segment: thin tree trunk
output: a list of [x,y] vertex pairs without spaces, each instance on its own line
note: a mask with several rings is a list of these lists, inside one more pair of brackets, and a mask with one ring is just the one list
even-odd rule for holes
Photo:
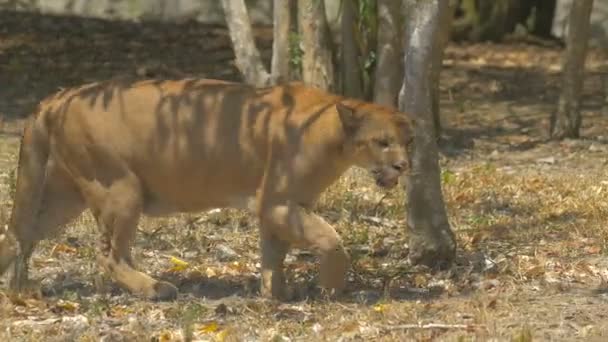
[[447,14],[439,23],[439,46],[433,54],[433,65],[431,69],[431,83],[432,89],[431,93],[432,105],[432,111],[435,135],[436,139],[440,139],[442,128],[440,110],[440,91],[439,84],[443,58],[445,48],[449,40],[450,29],[454,12],[453,13],[454,8],[450,7]]
[[355,36],[356,25],[355,0],[343,0],[341,28],[342,42],[342,61],[341,72],[343,83],[343,90],[345,95],[354,98],[363,98],[363,87],[360,60],[360,55]]
[[407,214],[410,239],[410,247],[409,258],[412,263],[432,266],[443,265],[452,261],[455,255],[456,245],[455,238],[448,221],[440,181],[440,167],[438,161],[438,149],[434,129],[432,96],[434,76],[432,68],[438,66],[433,61],[442,48],[441,22],[448,19],[450,12],[448,1],[440,0],[414,0],[408,12],[405,42],[404,78],[399,100],[399,107],[401,111],[411,114],[415,121],[415,131],[411,157],[412,161],[411,170],[407,180],[408,210]]
[[327,23],[324,4],[324,0],[298,0],[298,21],[301,35],[301,39],[304,51],[302,61],[302,74],[304,83],[326,90],[333,90],[334,86],[334,70],[332,54],[332,46],[329,28]]
[[377,42],[378,46],[377,50],[378,60],[375,73],[374,101],[379,104],[396,107],[403,74],[403,62],[401,58],[403,44],[401,39],[402,35],[402,7],[400,1],[390,0],[378,0],[377,4],[378,16],[378,35]]
[[244,0],[222,0],[222,4],[232,43],[236,59],[236,64],[243,76],[246,82],[252,84],[259,86],[264,86],[271,83],[271,79],[270,75],[264,66],[259,51],[256,46],[253,34],[251,28],[250,20]]
[[566,40],[566,49],[564,59],[562,79],[562,89],[558,104],[557,110],[552,113],[550,123],[550,135],[552,139],[575,138],[579,138],[579,129],[581,124],[580,105],[580,100],[584,78],[584,67],[587,51],[589,37],[590,19],[591,10],[593,5],[593,0],[575,0],[572,3],[568,21],[568,32]]
[[532,31],[532,33],[541,37],[547,38],[551,37],[551,31],[556,8],[557,2],[556,0],[535,0],[536,10],[536,17]]
[[[604,65],[602,69],[603,69],[603,71],[600,77],[601,77],[602,88],[603,92],[603,104],[602,111],[603,115],[608,116],[608,66]],[[603,53],[606,57],[607,56],[606,60],[608,60],[608,50]]]
[[274,84],[281,83],[288,81],[290,56],[289,58],[289,36],[291,24],[291,13],[290,8],[292,0],[274,0],[273,5],[273,45],[272,68],[272,76]]

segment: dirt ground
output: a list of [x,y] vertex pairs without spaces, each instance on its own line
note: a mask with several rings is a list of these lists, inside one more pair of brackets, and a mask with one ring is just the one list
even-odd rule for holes
[[[32,261],[32,277],[42,283],[42,296],[19,297],[6,292],[5,279],[0,279],[0,338],[9,341],[179,341],[183,340],[216,341],[369,340],[516,340],[606,340],[608,336],[608,179],[605,166],[608,161],[608,116],[601,114],[602,96],[598,66],[602,59],[592,50],[584,92],[582,140],[547,142],[548,118],[556,103],[560,85],[559,68],[560,47],[513,43],[505,44],[449,45],[441,85],[444,134],[441,143],[442,180],[449,217],[459,243],[457,262],[447,271],[435,271],[407,265],[406,201],[402,188],[386,193],[376,188],[365,173],[354,168],[330,188],[316,210],[339,229],[353,258],[346,298],[330,302],[318,291],[315,258],[305,251],[294,251],[287,258],[291,284],[297,289],[298,299],[285,304],[258,298],[259,266],[257,223],[247,214],[233,209],[141,221],[134,254],[142,269],[178,285],[182,293],[176,302],[156,303],[142,300],[121,290],[98,272],[95,262],[96,229],[88,212],[67,227],[63,234],[41,244]],[[191,76],[238,79],[225,29],[188,23],[174,25],[114,23],[88,19],[59,18],[0,12],[0,113],[4,119],[0,139],[0,220],[6,221],[11,203],[20,121],[43,96],[62,87],[122,75],[178,77]],[[268,57],[268,30],[258,30],[259,42]]]

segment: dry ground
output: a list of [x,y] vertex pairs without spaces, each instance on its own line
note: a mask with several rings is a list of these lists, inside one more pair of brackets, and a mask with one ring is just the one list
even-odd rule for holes
[[[559,48],[515,44],[503,45],[450,45],[442,78],[442,108],[446,133],[442,141],[442,180],[450,220],[459,242],[457,263],[449,270],[438,272],[406,265],[408,249],[404,218],[406,203],[402,189],[387,193],[379,191],[361,170],[352,170],[325,194],[317,210],[338,228],[354,258],[347,297],[339,301],[327,301],[316,287],[315,259],[304,251],[294,251],[288,258],[292,284],[298,288],[299,299],[289,304],[263,300],[257,296],[259,261],[256,224],[247,214],[230,209],[140,222],[136,254],[142,268],[179,286],[182,294],[175,303],[146,302],[120,290],[99,273],[94,261],[96,230],[88,212],[56,238],[42,243],[32,260],[33,277],[43,283],[43,297],[17,297],[7,294],[0,279],[0,338],[12,341],[103,341],[258,340],[476,340],[605,340],[608,336],[608,176],[605,169],[608,153],[608,117],[601,115],[601,91],[596,69],[597,54],[591,55],[590,74],[585,84],[583,140],[552,143],[545,140],[549,113],[556,102],[559,86]],[[20,121],[14,117],[29,112],[42,96],[60,87],[121,74],[172,76],[191,75],[238,79],[224,30],[187,23],[178,25],[133,25],[90,20],[42,17],[0,13],[0,111],[6,118],[0,140],[0,166],[3,221],[9,209]]]

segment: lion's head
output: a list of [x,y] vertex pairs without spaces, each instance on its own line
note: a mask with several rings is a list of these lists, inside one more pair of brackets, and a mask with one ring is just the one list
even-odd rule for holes
[[409,170],[411,164],[410,159],[410,145],[413,141],[412,126],[412,120],[404,114],[388,108],[376,105],[363,103],[352,103],[346,101],[335,104],[351,148],[354,149],[353,153],[355,165],[365,168],[372,174],[378,186],[389,189],[398,184],[399,177]]

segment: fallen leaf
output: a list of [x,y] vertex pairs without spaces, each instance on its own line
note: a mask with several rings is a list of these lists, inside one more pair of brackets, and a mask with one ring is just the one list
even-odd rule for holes
[[205,334],[215,332],[219,329],[218,324],[215,322],[211,322],[204,325],[203,325],[198,329],[199,333]]
[[585,252],[588,254],[600,254],[600,253],[602,250],[602,248],[598,246],[589,246],[585,248]]
[[215,339],[216,341],[221,342],[225,341],[225,340],[229,333],[229,330],[226,329],[221,331],[216,334]]
[[173,340],[173,336],[171,332],[169,331],[165,331],[161,332],[158,338],[159,342],[166,342],[171,341]]
[[189,266],[189,263],[176,257],[172,256],[170,257],[170,261],[173,265],[170,269],[170,271],[179,272],[186,270]]
[[127,307],[123,305],[119,305],[121,306],[115,306],[111,308],[109,313],[110,317],[120,318],[132,313],[132,310]]
[[77,252],[76,248],[63,244],[56,244],[51,251],[51,256],[53,256],[61,253],[68,254],[76,254]]
[[211,278],[217,276],[218,272],[213,269],[209,267],[207,267],[205,271],[205,275],[209,278]]
[[373,310],[377,312],[382,312],[386,311],[386,309],[390,306],[387,304],[378,304],[374,306],[373,305]]
[[545,267],[542,265],[537,265],[531,267],[525,271],[525,276],[529,278],[536,278],[540,276],[544,275],[545,271]]
[[79,308],[79,304],[74,302],[60,300],[56,303],[55,308],[55,310],[60,311],[74,312]]

